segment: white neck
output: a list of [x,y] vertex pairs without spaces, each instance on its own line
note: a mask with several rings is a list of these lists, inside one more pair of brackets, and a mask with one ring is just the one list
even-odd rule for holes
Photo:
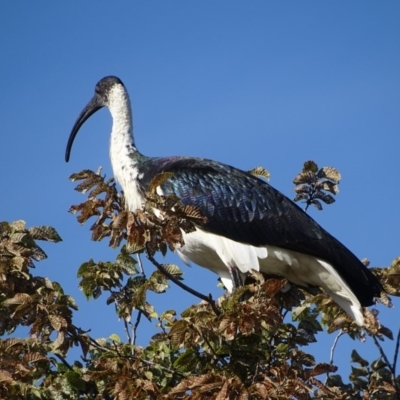
[[134,143],[133,132],[132,112],[129,97],[127,92],[123,85],[115,85],[110,91],[108,97],[108,107],[113,119],[110,147],[110,155],[114,176],[121,185],[125,195],[127,206],[132,212],[142,207],[144,200],[143,196],[140,191],[137,180],[138,176],[137,161],[133,156],[138,153]]

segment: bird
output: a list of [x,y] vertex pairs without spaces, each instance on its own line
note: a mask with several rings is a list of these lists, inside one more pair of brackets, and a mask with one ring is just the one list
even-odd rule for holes
[[69,161],[73,143],[81,127],[95,112],[104,107],[108,108],[113,118],[110,143],[110,156],[114,177],[124,191],[127,208],[134,212],[143,208],[146,201],[145,193],[154,177],[162,173],[171,173],[157,188],[158,194],[166,196],[175,195],[184,206],[193,206],[206,218],[202,223],[196,224],[194,232],[183,233],[184,244],[175,250],[186,265],[193,263],[217,273],[229,294],[252,269],[263,273],[285,278],[291,283],[305,287],[320,287],[360,326],[364,325],[363,308],[374,304],[379,298],[383,290],[382,285],[372,272],[343,244],[324,229],[310,216],[296,204],[264,180],[250,173],[219,162],[207,159],[181,156],[167,157],[147,157],[138,151],[133,134],[133,120],[129,94],[123,82],[117,76],[106,76],[95,85],[95,94],[79,115],[70,133],[64,160]]

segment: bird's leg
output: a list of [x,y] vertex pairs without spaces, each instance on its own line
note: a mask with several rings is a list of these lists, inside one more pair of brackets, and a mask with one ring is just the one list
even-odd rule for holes
[[244,282],[242,274],[240,270],[235,266],[232,266],[228,268],[232,279],[233,286],[232,290],[233,290],[244,285]]

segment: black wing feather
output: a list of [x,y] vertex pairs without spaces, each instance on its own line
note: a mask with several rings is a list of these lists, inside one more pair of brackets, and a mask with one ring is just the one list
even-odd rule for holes
[[177,158],[158,158],[148,159],[141,169],[145,172],[141,182],[145,189],[153,176],[162,172],[173,172],[174,175],[161,185],[165,195],[173,194],[179,197],[184,205],[195,205],[208,220],[201,229],[241,242],[256,246],[271,245],[315,256],[330,263],[348,284],[363,306],[371,305],[375,297],[379,297],[382,287],[376,278],[352,252],[326,231],[292,201],[264,181],[248,173],[227,165],[206,159],[175,157]]

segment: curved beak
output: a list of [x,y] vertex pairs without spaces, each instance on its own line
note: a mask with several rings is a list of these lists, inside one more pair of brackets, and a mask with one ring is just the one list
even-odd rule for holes
[[103,102],[102,102],[100,97],[96,93],[95,95],[82,111],[76,121],[73,127],[69,137],[66,149],[65,157],[65,161],[68,162],[70,157],[71,148],[75,138],[79,130],[86,120],[92,115],[104,106]]

